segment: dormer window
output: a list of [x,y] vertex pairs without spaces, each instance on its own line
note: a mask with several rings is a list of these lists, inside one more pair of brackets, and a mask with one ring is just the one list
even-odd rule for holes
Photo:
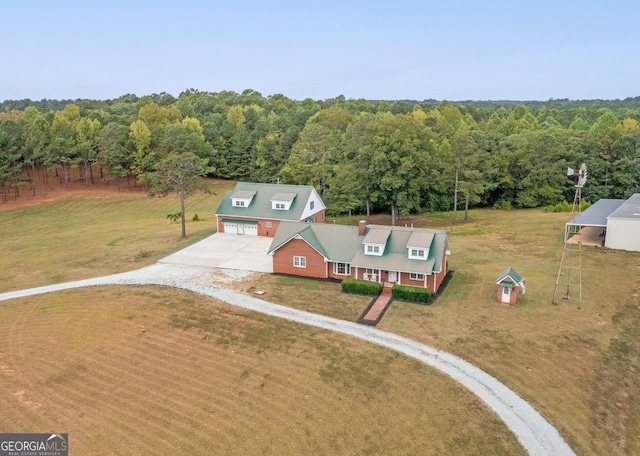
[[365,255],[376,256],[382,256],[385,248],[385,245],[375,244],[371,244],[365,243],[364,246],[364,251]]
[[242,190],[234,193],[231,197],[233,207],[249,207],[256,193],[255,191],[242,191]]
[[435,235],[431,232],[413,231],[407,243],[408,259],[426,261],[429,256],[429,251]]
[[390,229],[370,229],[365,236],[362,242],[364,246],[364,254],[370,256],[383,256],[386,247],[387,241],[390,235],[391,231]]
[[409,248],[409,253],[408,257],[409,259],[422,260],[426,260],[428,256],[428,249],[413,248]]
[[290,210],[294,200],[298,194],[294,193],[279,193],[271,197],[272,209],[277,210]]

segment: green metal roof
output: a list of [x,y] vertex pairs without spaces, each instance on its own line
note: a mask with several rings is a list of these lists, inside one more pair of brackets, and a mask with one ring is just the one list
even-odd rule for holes
[[[295,185],[251,183],[239,182],[233,191],[227,191],[215,214],[221,216],[254,218],[259,219],[300,221],[305,210],[305,206],[311,195],[315,191],[313,187]],[[293,200],[289,210],[277,210],[272,208],[272,201],[275,196],[281,197],[287,195],[286,201]],[[232,197],[243,196],[255,193],[250,205],[243,207],[232,206]],[[321,210],[322,206],[316,209]]]
[[[439,230],[431,230],[397,227],[391,227],[372,225],[368,227],[364,236],[358,234],[358,227],[341,225],[316,223],[307,224],[290,222],[281,222],[268,253],[273,252],[297,236],[303,239],[328,260],[334,262],[350,263],[352,267],[380,269],[403,272],[429,274],[442,271],[442,258],[448,247],[448,241],[446,232]],[[415,231],[432,236],[432,241],[429,247],[429,257],[425,260],[408,259],[407,243]],[[363,244],[372,230],[379,232],[388,232],[385,251],[382,256],[365,255]]]
[[522,280],[521,276],[512,268],[510,266],[509,268],[502,272],[498,277],[496,282],[497,284],[501,284],[508,277],[512,279],[516,284],[520,284]]
[[298,236],[304,240],[327,259],[334,262],[344,262],[349,263],[353,257],[355,252],[361,245],[362,239],[358,234],[358,227],[351,226],[317,223],[281,222],[275,236],[268,253],[271,253],[295,237]]

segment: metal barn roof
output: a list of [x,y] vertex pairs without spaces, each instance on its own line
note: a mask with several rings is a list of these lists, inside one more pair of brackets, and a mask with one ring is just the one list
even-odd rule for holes
[[595,203],[577,216],[570,220],[566,225],[577,226],[586,226],[607,227],[607,217],[611,215],[628,200],[612,199],[600,199]]
[[640,220],[640,192],[633,195],[611,213],[609,214],[609,218],[622,219]]

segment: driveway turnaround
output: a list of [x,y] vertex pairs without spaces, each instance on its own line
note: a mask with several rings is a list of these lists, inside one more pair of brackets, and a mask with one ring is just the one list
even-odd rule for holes
[[571,455],[575,454],[558,433],[545,419],[526,402],[495,378],[480,369],[453,355],[398,335],[363,325],[298,310],[275,304],[224,288],[224,275],[230,279],[243,273],[239,271],[213,271],[208,267],[160,263],[148,267],[126,273],[0,294],[0,301],[79,287],[110,285],[162,285],[180,288],[211,297],[238,307],[349,335],[405,354],[441,371],[469,389],[494,411],[515,435],[522,446],[532,455]]
[[267,253],[273,239],[268,237],[222,233],[216,233],[159,260],[160,263],[179,264],[187,265],[272,273],[273,271],[272,257]]

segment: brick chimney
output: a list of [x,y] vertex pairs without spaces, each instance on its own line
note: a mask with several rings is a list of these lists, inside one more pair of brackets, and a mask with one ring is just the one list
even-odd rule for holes
[[366,220],[363,220],[359,221],[359,235],[364,235],[367,223]]

